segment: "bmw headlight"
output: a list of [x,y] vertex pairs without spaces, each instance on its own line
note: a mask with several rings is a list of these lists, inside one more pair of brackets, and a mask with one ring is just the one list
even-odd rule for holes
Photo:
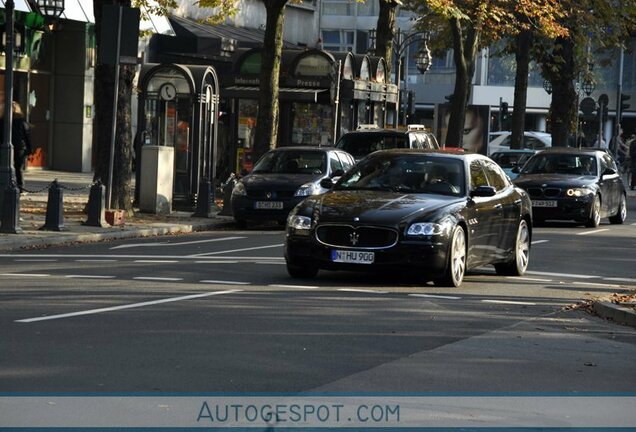
[[296,234],[308,234],[310,229],[311,229],[311,225],[312,221],[310,217],[293,214],[291,214],[288,219],[287,224],[289,228],[295,230]]
[[450,231],[451,225],[450,221],[446,220],[439,223],[425,222],[412,223],[409,227],[406,234],[409,236],[416,236],[420,237],[437,235],[448,234]]
[[247,195],[245,187],[243,183],[239,181],[240,182],[237,182],[232,191],[232,195],[243,196]]
[[569,197],[579,197],[587,195],[594,193],[593,192],[590,188],[584,187],[580,188],[573,188],[567,189],[566,194]]
[[304,184],[295,192],[295,196],[306,196],[317,195],[321,193],[322,193],[322,188],[314,182]]

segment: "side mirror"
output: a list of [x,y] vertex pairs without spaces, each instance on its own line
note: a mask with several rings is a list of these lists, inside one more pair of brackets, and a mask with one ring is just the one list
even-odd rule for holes
[[338,169],[334,171],[331,176],[332,178],[337,177],[339,177],[343,175],[344,174],[344,170],[342,169]]
[[608,167],[603,171],[602,175],[604,176],[608,175],[612,175],[617,174],[615,170],[612,168]]
[[495,195],[496,195],[496,190],[494,187],[490,186],[479,186],[471,192],[471,197],[491,197]]
[[325,178],[320,181],[320,186],[325,189],[330,189],[332,188],[334,183],[333,182],[331,178]]

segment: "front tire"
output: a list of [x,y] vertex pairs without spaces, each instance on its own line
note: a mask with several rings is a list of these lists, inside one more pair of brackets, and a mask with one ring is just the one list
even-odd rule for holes
[[310,266],[301,266],[293,265],[288,263],[287,268],[288,274],[293,278],[304,279],[308,279],[316,277],[318,273],[318,268]]
[[444,276],[440,279],[436,281],[436,285],[452,287],[458,287],[461,285],[466,269],[466,235],[464,229],[460,226],[456,226],[452,232],[446,268],[444,272]]
[[601,203],[600,196],[596,195],[593,200],[590,212],[590,216],[585,225],[590,228],[595,228],[599,226],[601,217]]
[[610,223],[615,224],[623,224],[626,219],[627,215],[626,197],[623,193],[621,196],[619,207],[617,211],[616,215],[610,217],[609,219]]
[[521,220],[518,226],[514,249],[514,255],[511,261],[503,263],[498,263],[494,265],[497,274],[501,275],[516,276],[522,276],[526,271],[529,263],[530,241],[530,231],[527,223],[525,220]]

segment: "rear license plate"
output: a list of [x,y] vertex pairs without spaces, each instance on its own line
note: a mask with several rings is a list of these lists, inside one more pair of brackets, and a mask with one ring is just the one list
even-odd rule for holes
[[331,254],[331,258],[333,262],[347,263],[362,264],[372,264],[374,261],[374,252],[357,251],[341,250],[332,250]]
[[255,202],[255,209],[283,209],[283,202],[277,201],[259,201]]
[[557,207],[557,201],[553,200],[532,200],[532,206],[535,207]]

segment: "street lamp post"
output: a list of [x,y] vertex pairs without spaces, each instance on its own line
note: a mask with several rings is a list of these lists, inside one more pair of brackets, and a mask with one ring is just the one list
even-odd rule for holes
[[[394,119],[394,126],[396,129],[399,123],[401,100],[401,82],[400,78],[402,71],[402,57],[410,45],[417,41],[421,42],[420,49],[416,57],[416,67],[421,74],[425,73],[430,69],[432,62],[432,56],[430,50],[427,45],[428,32],[420,31],[413,32],[406,35],[402,38],[403,34],[399,28],[393,46],[397,64],[395,79],[398,91],[397,97],[395,118]],[[405,91],[408,87],[408,69],[405,74]],[[403,118],[406,123],[406,111]]]
[[5,5],[5,32],[6,36],[5,51],[5,87],[3,124],[4,128],[0,152],[0,199],[1,211],[0,232],[7,233],[18,233],[22,231],[19,225],[19,192],[15,183],[15,171],[13,164],[12,125],[13,77],[14,24],[13,15],[15,5],[13,0],[6,0]]

